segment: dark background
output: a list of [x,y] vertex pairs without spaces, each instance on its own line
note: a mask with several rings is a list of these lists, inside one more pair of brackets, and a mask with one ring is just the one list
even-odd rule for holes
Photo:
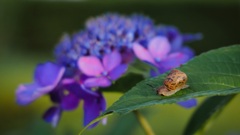
[[[126,15],[134,13],[141,13],[148,16],[154,20],[156,24],[163,24],[174,25],[179,28],[182,33],[197,33],[199,32],[203,34],[203,40],[187,44],[195,50],[197,55],[206,51],[224,46],[236,44],[240,43],[240,10],[239,1],[228,0],[224,1],[219,1],[215,0],[211,1],[203,0],[190,1],[184,0],[180,2],[176,0],[164,1],[135,1],[106,1],[102,2],[94,1],[84,1],[80,2],[72,1],[68,2],[56,1],[42,1],[0,2],[0,86],[2,93],[0,96],[0,134],[4,134],[8,135],[13,134],[77,134],[82,127],[82,112],[81,105],[76,111],[64,113],[63,117],[58,128],[53,129],[41,120],[41,115],[51,104],[47,96],[43,97],[27,107],[20,107],[16,105],[14,94],[15,90],[20,83],[27,82],[31,82],[35,64],[54,59],[53,52],[54,47],[64,33],[72,34],[83,28],[85,22],[88,18],[93,17],[109,12],[114,12]],[[165,105],[152,108],[153,112],[148,115],[154,130],[159,134],[181,134],[187,121],[194,109],[186,110],[176,105]],[[209,130],[205,134],[221,134],[240,133],[239,118],[240,106],[239,104],[240,100],[238,95]],[[108,126],[99,126],[93,130],[85,132],[88,134],[93,134],[100,133],[104,134],[109,133],[122,134],[117,128],[127,132],[124,134],[144,134],[135,121],[134,117],[130,115],[121,117],[110,117]],[[117,93],[105,93],[109,105],[118,99],[121,94]],[[125,123],[114,129],[114,124],[120,123],[119,119]],[[126,127],[126,123],[135,123]],[[124,121],[123,117],[129,117]],[[159,121],[155,120],[159,117]]]

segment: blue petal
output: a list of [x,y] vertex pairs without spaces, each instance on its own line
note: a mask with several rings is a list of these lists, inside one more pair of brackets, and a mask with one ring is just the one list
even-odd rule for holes
[[182,35],[184,43],[185,42],[189,42],[197,40],[201,40],[203,37],[201,33],[198,33],[194,34],[184,34]]
[[160,75],[160,73],[153,69],[150,70],[150,75],[151,77],[155,77],[159,75]]
[[54,127],[56,127],[61,117],[62,110],[58,107],[54,106],[52,107],[51,107],[44,113],[43,118],[47,123],[52,123],[50,124]]
[[106,77],[104,76],[100,76],[102,77],[89,78],[84,81],[84,84],[85,86],[90,88],[95,87],[107,87],[111,85],[111,81]]
[[159,68],[160,73],[163,73],[164,72],[180,66],[180,65],[185,63],[186,62],[190,59],[189,56],[181,52],[178,52],[170,54],[167,58],[160,62],[159,64],[160,70]]
[[48,62],[44,64],[40,64],[36,67],[35,74],[35,82],[34,82],[30,84],[20,85],[16,91],[17,103],[21,105],[26,105],[30,103],[41,96],[48,93],[54,89],[57,85],[61,79],[64,73],[65,69],[64,67],[61,67],[53,63],[49,62]]
[[74,82],[71,84],[64,85],[64,89],[65,89],[69,90],[72,94],[76,95],[79,99],[83,99],[84,100],[90,98],[94,98],[99,97],[99,94],[94,91],[93,91],[90,89],[89,89],[83,85],[79,83],[75,82]]
[[179,105],[185,108],[191,108],[196,106],[197,104],[197,100],[193,98],[194,99],[190,99],[185,101],[178,102]]
[[[105,110],[106,106],[106,102],[104,98],[101,94],[102,93],[98,93],[100,94],[100,97],[99,98],[95,98],[89,99],[91,98],[84,100],[84,106],[83,104],[84,110],[84,126],[86,126],[93,120],[99,116],[101,112]],[[91,128],[95,127],[98,123],[99,122],[97,122],[93,124],[88,128]]]
[[107,72],[110,72],[115,68],[121,64],[122,60],[120,53],[118,51],[114,51],[108,54],[104,55],[103,59],[103,63],[104,67]]
[[19,86],[16,92],[17,103],[20,105],[26,105],[30,103],[41,96],[49,92],[54,88],[50,86],[48,87],[42,87],[35,83],[31,83],[33,84],[29,84],[21,85]]
[[60,104],[62,109],[66,110],[70,111],[68,110],[73,110],[77,108],[79,104],[79,98],[75,95],[66,90],[64,91],[69,93],[65,93],[67,94],[63,96],[62,99],[61,104]]
[[65,68],[57,65],[58,64],[55,64],[51,62],[47,62],[43,64],[40,64],[36,67],[35,72],[34,79],[35,77],[35,82],[41,86],[45,87],[43,86],[55,85],[59,82],[62,77],[65,70]]
[[195,53],[194,52],[191,48],[187,47],[184,47],[179,50],[180,51],[182,52],[189,57],[190,60],[193,56],[194,58]]
[[122,76],[127,70],[127,68],[128,68],[126,64],[122,64],[118,66],[109,73],[109,75],[111,79],[112,80],[116,80]]

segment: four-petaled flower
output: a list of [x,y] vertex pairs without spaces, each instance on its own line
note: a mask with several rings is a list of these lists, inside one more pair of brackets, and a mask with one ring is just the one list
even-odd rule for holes
[[160,73],[163,73],[169,70],[177,67],[186,62],[190,59],[189,55],[187,54],[182,50],[177,51],[175,52],[171,52],[171,46],[167,38],[165,37],[159,36],[157,37],[156,37],[151,40],[150,41],[147,48],[138,43],[134,43],[133,48],[133,50],[136,56],[143,61],[147,62],[152,64],[158,68]]
[[112,52],[104,55],[102,59],[102,61],[98,58],[94,56],[84,56],[79,58],[78,63],[80,69],[84,74],[89,76],[89,78],[88,78],[83,82],[84,86],[89,87],[107,87],[111,85],[111,81],[113,81],[119,78],[127,69],[127,65],[125,64],[121,64],[122,60],[120,53],[118,51],[114,51]]

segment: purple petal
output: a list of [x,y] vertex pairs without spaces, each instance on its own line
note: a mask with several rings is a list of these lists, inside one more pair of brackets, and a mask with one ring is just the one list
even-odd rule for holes
[[149,62],[155,64],[155,62],[148,50],[144,48],[144,47],[137,43],[134,43],[133,46],[133,50],[136,56],[141,60]]
[[102,94],[99,92],[99,97],[101,109],[101,111],[105,111],[106,109],[106,101]]
[[66,78],[61,81],[61,82],[63,85],[67,85],[75,83],[75,79],[71,78]]
[[102,72],[104,72],[104,69],[101,62],[97,57],[93,56],[82,56],[84,57],[80,57],[78,61],[78,65],[81,71],[85,74],[89,76],[97,76],[101,75]]
[[20,105],[26,105],[30,103],[39,97],[51,91],[54,87],[52,86],[42,87],[35,83],[30,84],[20,85],[16,91],[17,103]]
[[68,90],[80,99],[90,98],[94,97],[95,98],[100,96],[95,92],[90,89],[88,89],[83,85],[79,83],[75,82],[71,84],[69,84],[64,86],[64,88]]
[[125,64],[123,64],[119,66],[112,70],[109,74],[111,80],[115,80],[122,76],[127,70],[128,66]]
[[120,64],[121,64],[122,59],[120,53],[118,51],[114,51],[108,54],[104,55],[103,59],[103,63],[105,70],[109,72],[110,71],[111,71],[115,68]]
[[170,70],[171,70],[173,69],[169,67],[159,66],[158,71],[161,75],[162,74]]
[[185,34],[181,37],[183,37],[183,41],[185,42],[189,42],[197,40],[201,40],[203,37],[201,33],[196,33],[198,34]]
[[180,51],[189,56],[189,58],[190,60],[193,56],[194,58],[195,53],[194,52],[191,48],[187,47],[185,47],[180,50]]
[[57,65],[58,64],[55,64],[51,62],[47,62],[43,64],[39,64],[36,68],[35,71],[35,73],[34,77],[36,82],[37,83],[42,86],[50,86],[48,85],[56,86],[62,77],[65,71],[65,68]]
[[197,104],[197,100],[195,99],[191,99],[189,100],[178,102],[179,105],[185,108],[191,108],[196,106]]
[[[68,95],[64,95],[62,98],[61,104],[61,108],[65,110],[73,110],[77,108],[79,103],[79,98],[75,95],[69,92],[69,93],[66,94]],[[69,91],[65,91],[67,92]]]
[[171,54],[165,59],[160,63],[164,68],[169,70],[180,66],[182,64],[183,64],[189,60],[189,56],[188,56],[183,53],[177,52],[178,53],[173,53]]
[[85,80],[83,84],[85,84],[83,85],[90,88],[95,87],[107,87],[111,85],[111,82],[108,78],[104,77],[98,77],[96,78],[90,78]]
[[[84,110],[84,126],[88,125],[90,122],[99,116],[101,112],[105,110],[106,106],[106,102],[104,98],[103,97],[103,96],[98,97],[100,98],[96,98],[85,100],[84,101],[84,106],[83,104]],[[93,124],[88,128],[92,128],[96,126],[98,122]]]
[[173,39],[172,38],[171,45],[171,51],[174,52],[181,48],[183,44],[183,41],[182,36],[179,35],[177,36]]
[[80,90],[82,98],[83,99],[85,99],[93,97],[94,98],[99,96],[96,92],[91,90],[92,89],[87,88],[83,85],[81,85],[81,92]]
[[46,122],[51,123],[53,127],[56,127],[61,117],[62,110],[58,107],[54,106],[54,107],[49,108],[45,113],[43,116],[43,118]]
[[38,65],[35,71],[35,82],[31,84],[21,85],[18,88],[16,92],[17,102],[18,104],[22,105],[26,105],[30,103],[39,97],[53,90],[59,82],[64,74],[65,68],[59,66],[53,63],[49,62],[46,62],[48,63]]
[[[102,94],[100,93],[99,92],[100,98],[99,96],[100,103],[101,109],[100,107],[101,111],[102,112],[106,110],[106,101]],[[103,118],[105,119],[101,119],[103,120],[101,121],[103,125],[106,125],[107,123],[107,118]]]
[[167,38],[165,37],[157,36],[159,37],[156,37],[151,40],[150,41],[148,48],[149,51],[155,60],[156,59],[158,62],[164,59],[170,51],[171,48]]
[[151,77],[155,77],[159,75],[159,74],[161,74],[156,71],[152,69],[150,71],[150,75]]

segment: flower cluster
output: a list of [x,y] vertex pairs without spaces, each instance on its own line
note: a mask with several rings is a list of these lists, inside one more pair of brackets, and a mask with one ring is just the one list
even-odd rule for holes
[[[141,15],[123,16],[116,14],[106,14],[98,17],[89,19],[86,23],[85,29],[82,30],[72,35],[65,34],[58,45],[56,47],[54,52],[56,60],[52,62],[49,61],[36,66],[34,77],[34,81],[29,84],[23,84],[18,87],[16,92],[17,102],[20,105],[27,105],[43,95],[49,95],[51,100],[54,104],[46,112],[43,117],[45,121],[50,123],[54,126],[57,125],[63,111],[68,111],[76,109],[81,101],[83,101],[84,119],[84,126],[101,114],[100,113],[106,109],[106,102],[101,92],[97,88],[104,87],[108,87],[125,73],[129,65],[135,58],[135,56],[141,60],[155,66],[158,70],[152,70],[150,74],[154,76],[161,74],[184,63],[193,57],[194,53],[190,48],[183,46],[186,42],[201,39],[201,35],[197,34],[181,34],[174,26],[155,25],[151,19]],[[196,101],[193,99],[186,102],[180,102],[179,104],[187,108],[195,105]],[[97,123],[96,123],[90,127],[94,127]]]

